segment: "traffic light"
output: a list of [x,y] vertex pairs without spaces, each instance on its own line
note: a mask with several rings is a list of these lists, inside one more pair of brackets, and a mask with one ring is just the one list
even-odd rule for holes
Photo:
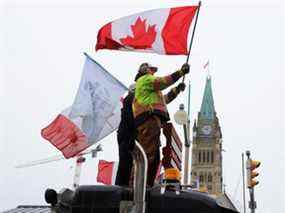
[[254,178],[258,176],[260,174],[254,169],[256,169],[260,166],[261,162],[259,161],[254,160],[250,159],[248,159],[246,164],[247,172],[247,186],[248,188],[252,188],[256,186],[256,185],[260,182],[254,179]]

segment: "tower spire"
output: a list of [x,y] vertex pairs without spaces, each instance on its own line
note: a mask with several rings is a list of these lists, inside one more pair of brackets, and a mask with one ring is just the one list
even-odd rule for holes
[[[223,181],[222,177],[222,148],[221,131],[218,118],[217,118],[215,109],[214,105],[213,94],[211,83],[211,77],[209,74],[206,79],[202,103],[198,117],[197,123],[195,122],[193,127],[192,164],[192,169],[191,174],[192,184],[194,184],[195,180],[199,180],[200,187],[206,187],[209,193],[213,195],[218,196],[223,193],[222,188]],[[195,138],[194,133],[196,133]],[[196,129],[196,132],[193,130]]]
[[208,75],[206,81],[206,83],[204,91],[203,99],[200,111],[200,117],[201,119],[212,120],[215,118],[215,110],[213,96],[211,82],[211,77],[212,76]]

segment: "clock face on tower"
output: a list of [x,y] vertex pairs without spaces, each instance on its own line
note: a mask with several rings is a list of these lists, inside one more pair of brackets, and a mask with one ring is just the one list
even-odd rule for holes
[[209,125],[205,125],[202,127],[202,131],[205,135],[209,135],[211,133],[212,129],[213,128]]

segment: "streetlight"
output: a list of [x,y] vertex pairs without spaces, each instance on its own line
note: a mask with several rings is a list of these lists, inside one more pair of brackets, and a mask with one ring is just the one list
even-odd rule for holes
[[180,104],[179,109],[174,115],[174,119],[177,124],[182,125],[183,125],[184,135],[184,145],[185,149],[184,164],[184,173],[183,184],[186,185],[188,184],[189,163],[189,154],[190,144],[187,131],[188,130],[187,126],[189,125],[188,122],[188,116],[185,110],[184,109],[184,104]]
[[174,119],[177,124],[182,125],[186,125],[187,123],[187,114],[185,110],[184,109],[184,104],[180,104],[179,109],[174,115]]

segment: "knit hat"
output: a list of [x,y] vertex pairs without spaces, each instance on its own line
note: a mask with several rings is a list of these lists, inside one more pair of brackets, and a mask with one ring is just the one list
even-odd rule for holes
[[142,63],[139,68],[138,72],[135,78],[135,81],[137,81],[137,79],[146,74],[147,74],[148,69],[150,69],[154,72],[158,71],[157,70],[157,67],[153,66],[148,63]]

